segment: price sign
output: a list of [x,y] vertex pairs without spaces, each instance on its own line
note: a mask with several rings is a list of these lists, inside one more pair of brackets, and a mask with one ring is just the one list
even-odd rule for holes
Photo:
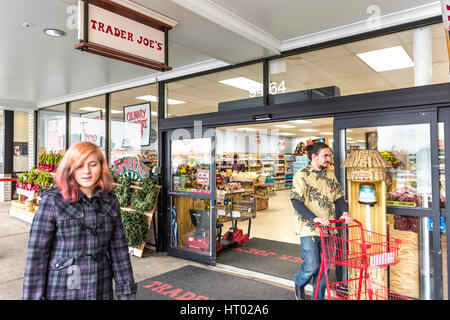
[[197,173],[197,181],[199,184],[208,185],[209,185],[210,179],[210,170],[198,170]]

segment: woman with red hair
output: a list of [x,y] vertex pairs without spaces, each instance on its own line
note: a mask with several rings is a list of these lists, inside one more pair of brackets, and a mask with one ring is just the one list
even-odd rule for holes
[[113,182],[108,166],[100,149],[94,144],[87,142],[79,142],[70,147],[61,161],[55,173],[56,188],[42,194],[42,199],[31,226],[23,290],[23,299],[62,299],[66,300],[81,299],[85,300],[96,299],[113,299],[112,279],[115,283],[115,291],[118,299],[135,299],[137,287],[134,281],[130,258],[122,224],[118,200],[112,192]]

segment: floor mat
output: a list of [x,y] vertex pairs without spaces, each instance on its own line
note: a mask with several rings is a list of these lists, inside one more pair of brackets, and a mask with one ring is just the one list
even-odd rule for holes
[[[302,260],[300,256],[300,244],[295,244],[259,238],[252,238],[243,246],[225,249],[218,253],[216,258],[216,262],[274,276],[289,280],[293,280],[294,273],[297,273]],[[330,270],[330,281],[333,281],[334,275],[334,270]]]
[[293,291],[276,286],[256,281],[226,274],[199,267],[189,265],[148,279],[138,283],[137,300],[144,300],[217,300],[295,300]]

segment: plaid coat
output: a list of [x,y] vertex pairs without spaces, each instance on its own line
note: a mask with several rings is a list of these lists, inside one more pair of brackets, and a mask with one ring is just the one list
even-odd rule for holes
[[112,278],[115,282],[115,289],[118,299],[135,299],[137,287],[134,281],[131,263],[120,214],[118,199],[112,193],[105,195],[97,191],[90,199],[81,192],[79,202],[72,204],[65,201],[57,188],[43,194],[42,199],[31,226],[23,289],[23,299],[62,299],[66,300],[79,299],[87,300],[94,299],[113,299]]

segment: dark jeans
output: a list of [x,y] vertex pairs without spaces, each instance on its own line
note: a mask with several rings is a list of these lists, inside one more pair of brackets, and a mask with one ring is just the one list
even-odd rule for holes
[[[303,287],[309,283],[312,278],[314,278],[313,285],[313,289],[312,300],[316,289],[317,281],[321,263],[321,254],[322,250],[321,241],[319,236],[308,236],[306,237],[300,237],[300,254],[302,259],[305,260],[301,264],[298,272],[294,276],[294,281],[297,286]],[[318,300],[324,300],[324,297],[326,286],[325,272],[323,270],[321,277],[317,299]]]

